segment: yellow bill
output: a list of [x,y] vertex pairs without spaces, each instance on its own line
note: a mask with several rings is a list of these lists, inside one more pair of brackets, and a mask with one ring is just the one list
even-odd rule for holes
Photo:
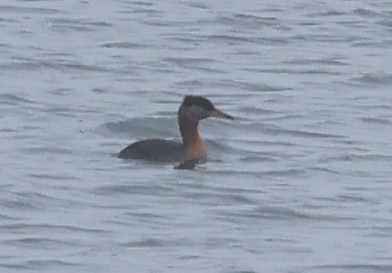
[[213,117],[228,119],[232,120],[235,119],[231,116],[217,109],[215,109],[211,112],[210,116]]

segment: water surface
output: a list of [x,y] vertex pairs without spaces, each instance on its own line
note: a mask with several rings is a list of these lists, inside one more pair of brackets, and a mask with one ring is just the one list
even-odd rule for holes
[[[392,167],[392,74],[390,69],[392,60],[392,4],[388,1],[121,1],[4,1],[0,5],[0,83],[0,131],[1,135],[0,156],[0,272],[205,272],[392,272],[392,191],[391,187]],[[175,170],[174,165],[120,160],[114,155],[131,142],[145,138],[179,138],[175,114],[183,96],[189,94],[203,95],[212,100],[217,107],[236,117],[235,121],[208,120],[202,122],[200,129],[209,151],[209,159],[191,171]]]

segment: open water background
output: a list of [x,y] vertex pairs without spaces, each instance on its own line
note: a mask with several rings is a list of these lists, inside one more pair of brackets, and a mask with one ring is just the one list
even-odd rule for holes
[[[288,1],[129,1],[125,0],[97,1],[31,1],[1,0],[0,8],[0,272],[306,272],[392,272],[392,1]],[[221,109],[236,117],[235,121],[208,120],[202,122],[200,130],[209,150],[209,160],[190,171],[172,169],[173,165],[118,160],[114,155],[131,142],[150,137],[179,138],[175,113],[185,94],[206,95]]]

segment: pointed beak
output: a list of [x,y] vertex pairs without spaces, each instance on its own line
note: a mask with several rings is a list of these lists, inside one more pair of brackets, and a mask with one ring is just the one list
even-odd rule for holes
[[211,112],[210,116],[213,117],[228,119],[232,120],[235,119],[231,116],[219,110],[215,109]]

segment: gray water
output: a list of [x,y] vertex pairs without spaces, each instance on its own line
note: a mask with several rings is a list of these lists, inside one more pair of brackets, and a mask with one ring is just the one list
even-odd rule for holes
[[[317,272],[392,272],[392,3],[388,1],[142,1],[113,0],[109,1],[28,1],[2,0],[0,4],[0,153],[0,272]],[[132,141],[153,137],[175,139],[179,137],[176,121],[176,112],[183,96],[188,94],[203,95],[212,100],[216,106],[235,117],[235,121],[207,120],[201,123],[200,130],[208,148],[209,158],[193,170],[175,170],[174,165],[120,160],[114,155]]]

